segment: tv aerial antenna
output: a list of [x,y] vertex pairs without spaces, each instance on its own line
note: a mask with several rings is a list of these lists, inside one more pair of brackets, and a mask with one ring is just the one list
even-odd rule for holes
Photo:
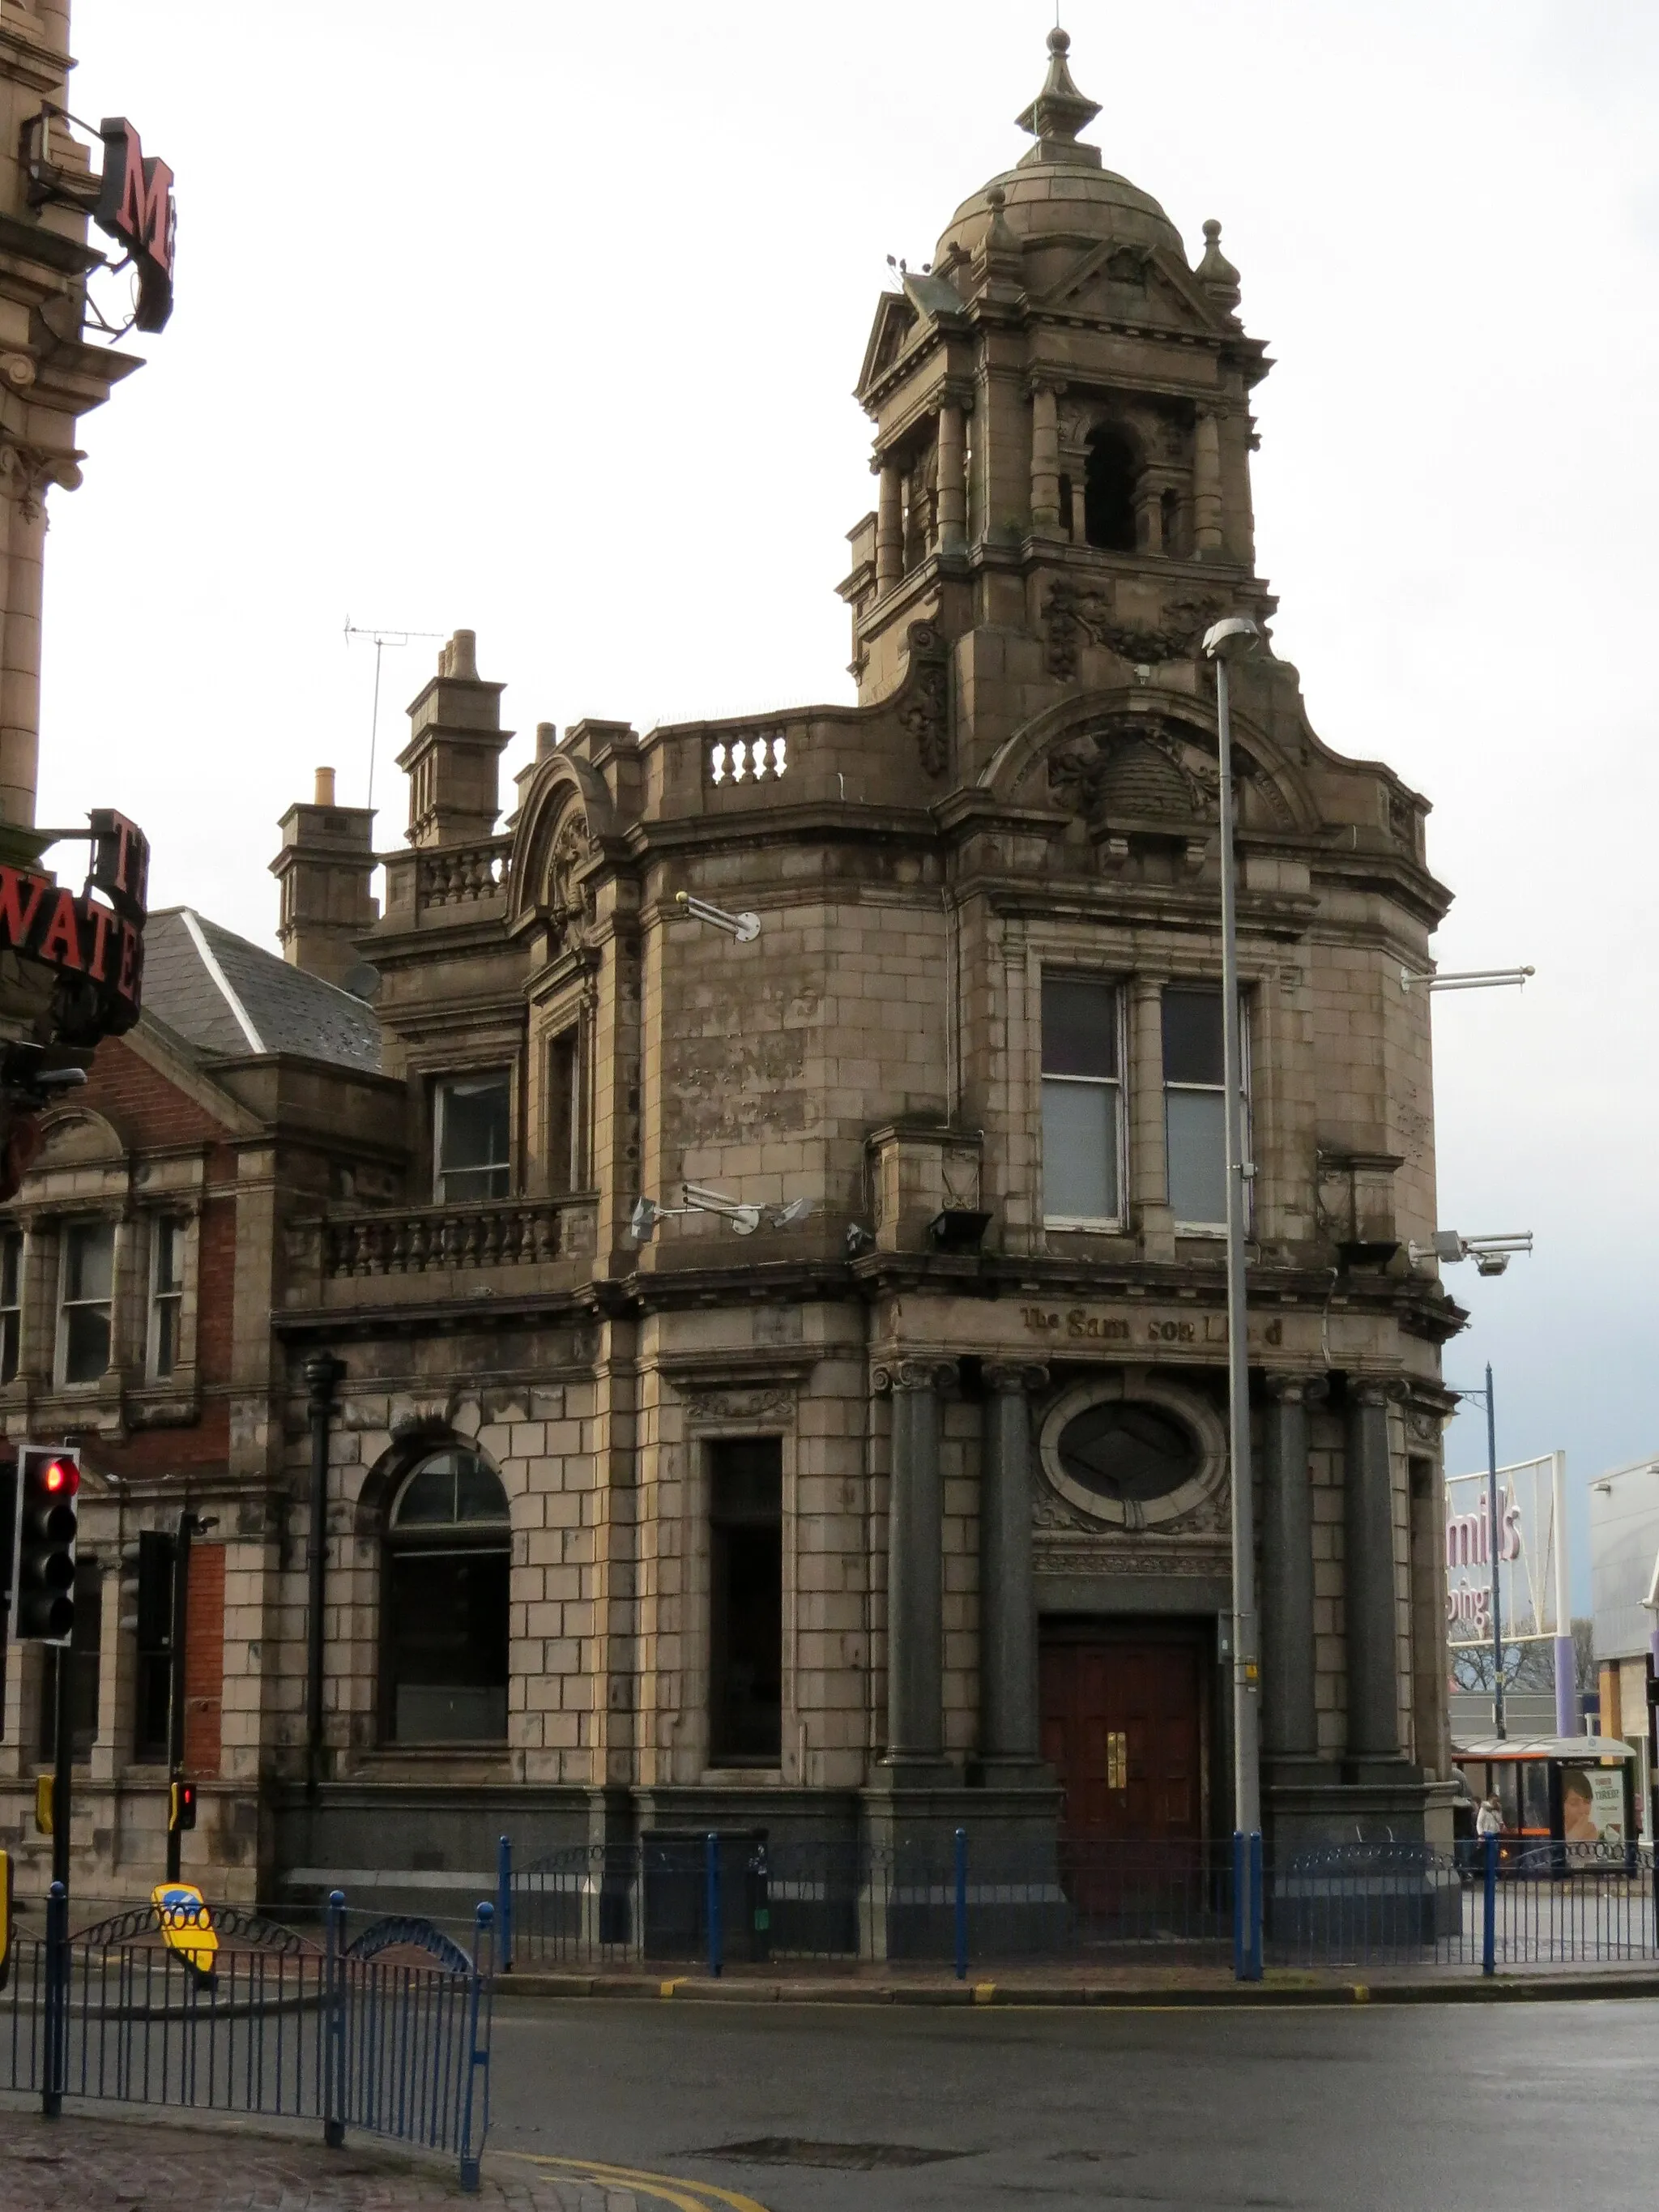
[[401,648],[417,640],[441,638],[442,634],[399,629],[386,629],[353,624],[348,614],[343,632],[349,647],[354,641],[361,641],[372,643],[375,649],[375,660],[367,801],[368,808],[372,811],[378,735],[378,714],[383,652],[386,647]]

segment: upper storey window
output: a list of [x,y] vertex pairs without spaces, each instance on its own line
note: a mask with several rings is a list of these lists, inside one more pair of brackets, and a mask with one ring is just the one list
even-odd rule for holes
[[1137,544],[1134,492],[1137,472],[1136,455],[1127,434],[1113,424],[1103,424],[1096,428],[1088,441],[1085,492],[1085,524],[1087,544],[1105,550],[1133,552]]
[[65,1230],[62,1252],[58,1364],[62,1382],[74,1384],[98,1382],[110,1364],[114,1234],[111,1222],[71,1223]]
[[1226,1225],[1227,1197],[1222,994],[1214,988],[1181,986],[1165,988],[1161,998],[1169,1203],[1177,1227],[1212,1231]]
[[1045,975],[1042,986],[1042,1178],[1044,1216],[1050,1222],[1103,1226],[1115,1224],[1121,1216],[1123,1120],[1121,1098],[1120,1000],[1116,986],[1091,979]]
[[434,1194],[438,1203],[446,1204],[507,1197],[510,1188],[510,1096],[508,1071],[502,1069],[441,1079],[435,1087],[434,1121]]

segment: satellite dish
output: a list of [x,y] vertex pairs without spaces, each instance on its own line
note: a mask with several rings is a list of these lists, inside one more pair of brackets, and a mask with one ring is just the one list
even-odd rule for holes
[[379,969],[368,962],[358,962],[347,970],[342,979],[341,988],[368,1003],[377,998],[381,979]]

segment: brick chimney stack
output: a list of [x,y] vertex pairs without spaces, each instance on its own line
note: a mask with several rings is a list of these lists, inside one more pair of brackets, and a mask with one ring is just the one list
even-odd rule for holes
[[334,769],[319,767],[312,804],[295,804],[282,818],[283,848],[270,866],[280,884],[279,938],[285,960],[337,985],[362,959],[356,943],[377,921],[379,908],[368,889],[374,865],[372,810],[336,805]]

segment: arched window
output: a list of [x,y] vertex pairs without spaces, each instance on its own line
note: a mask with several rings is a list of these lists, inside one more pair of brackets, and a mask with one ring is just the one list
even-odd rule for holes
[[385,1568],[385,1700],[389,1736],[398,1744],[504,1741],[507,1730],[510,1524],[507,1498],[498,1476],[478,1452],[453,1446],[428,1455],[409,1473],[394,1498],[387,1532]]
[[1089,544],[1106,550],[1133,552],[1137,543],[1133,497],[1138,464],[1132,443],[1125,432],[1113,424],[1103,424],[1096,428],[1088,441],[1085,497],[1085,536]]

